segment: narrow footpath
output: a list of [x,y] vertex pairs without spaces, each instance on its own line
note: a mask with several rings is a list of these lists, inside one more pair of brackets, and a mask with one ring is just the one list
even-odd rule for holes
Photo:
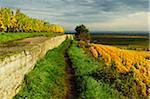
[[72,66],[72,63],[69,57],[68,52],[67,52],[71,45],[71,42],[66,49],[64,53],[65,60],[66,64],[65,71],[65,88],[66,86],[65,91],[65,99],[78,99],[78,93],[79,95],[77,87],[77,83],[74,70]]

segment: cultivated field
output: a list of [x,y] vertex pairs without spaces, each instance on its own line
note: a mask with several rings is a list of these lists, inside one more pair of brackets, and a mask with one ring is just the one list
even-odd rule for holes
[[150,50],[149,45],[149,36],[150,35],[146,34],[142,33],[144,34],[92,34],[91,37],[91,41],[92,43],[103,44],[116,46],[120,48],[126,49],[141,50],[149,51]]
[[148,87],[150,83],[150,53],[145,51],[141,51],[129,50],[121,49],[114,46],[105,45],[99,44],[91,44],[91,46],[89,49],[94,57],[100,62],[105,64],[103,68],[99,69],[96,73],[94,73],[95,78],[100,80],[102,79],[106,82],[111,84],[109,85],[114,85],[115,89],[116,89],[121,92],[126,96],[132,98],[142,98],[148,96]]

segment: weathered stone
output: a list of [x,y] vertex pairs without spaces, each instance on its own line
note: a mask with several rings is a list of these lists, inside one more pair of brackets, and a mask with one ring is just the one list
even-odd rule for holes
[[52,49],[59,46],[66,38],[74,39],[72,35],[61,35],[63,36],[59,36],[51,38],[43,42],[33,45],[34,46],[30,49],[22,51],[21,53],[15,54],[11,56],[7,57],[1,61],[0,62],[0,99],[10,99],[17,94],[20,88],[24,78],[24,75],[31,71],[34,67],[35,64],[37,60],[44,56],[49,49]]

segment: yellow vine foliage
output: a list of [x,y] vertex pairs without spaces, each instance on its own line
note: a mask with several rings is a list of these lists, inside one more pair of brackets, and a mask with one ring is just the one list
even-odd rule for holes
[[[146,85],[150,83],[150,62],[149,57],[150,59],[150,53],[148,52],[142,51],[126,50],[122,49],[112,46],[105,45],[99,44],[91,44],[91,47],[89,48],[91,52],[95,58],[99,58],[97,57],[99,56],[102,57],[105,62],[105,63],[107,66],[111,66],[112,61],[114,62],[116,67],[116,71],[119,73],[126,73],[130,71],[132,68],[133,72],[134,78],[138,81],[141,87],[142,91],[142,92],[146,97]],[[98,52],[98,55],[97,54]]]
[[2,21],[2,17],[0,15],[0,31],[5,31],[5,27]]
[[95,58],[98,58],[98,51],[97,53],[96,48],[95,50],[93,46],[89,48]]
[[17,9],[15,12],[9,8],[0,8],[0,32],[53,32],[64,33],[64,29],[61,25],[55,24],[51,24],[42,20],[36,19],[37,18],[32,18],[26,15],[19,10],[21,9]]
[[62,26],[54,24],[51,24],[50,27],[49,27],[52,32],[63,33],[64,33],[64,28]]

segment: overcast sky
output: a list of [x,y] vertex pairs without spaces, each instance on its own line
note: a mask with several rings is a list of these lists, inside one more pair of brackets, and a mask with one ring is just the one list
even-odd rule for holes
[[74,30],[75,26],[80,24],[84,24],[89,27],[90,30],[103,31],[148,31],[148,15],[150,15],[150,13],[148,10],[149,4],[148,0],[0,0],[0,6],[3,7],[9,7],[13,9],[19,8],[25,13],[29,16],[37,18],[53,23],[61,24],[65,29],[66,30]]

